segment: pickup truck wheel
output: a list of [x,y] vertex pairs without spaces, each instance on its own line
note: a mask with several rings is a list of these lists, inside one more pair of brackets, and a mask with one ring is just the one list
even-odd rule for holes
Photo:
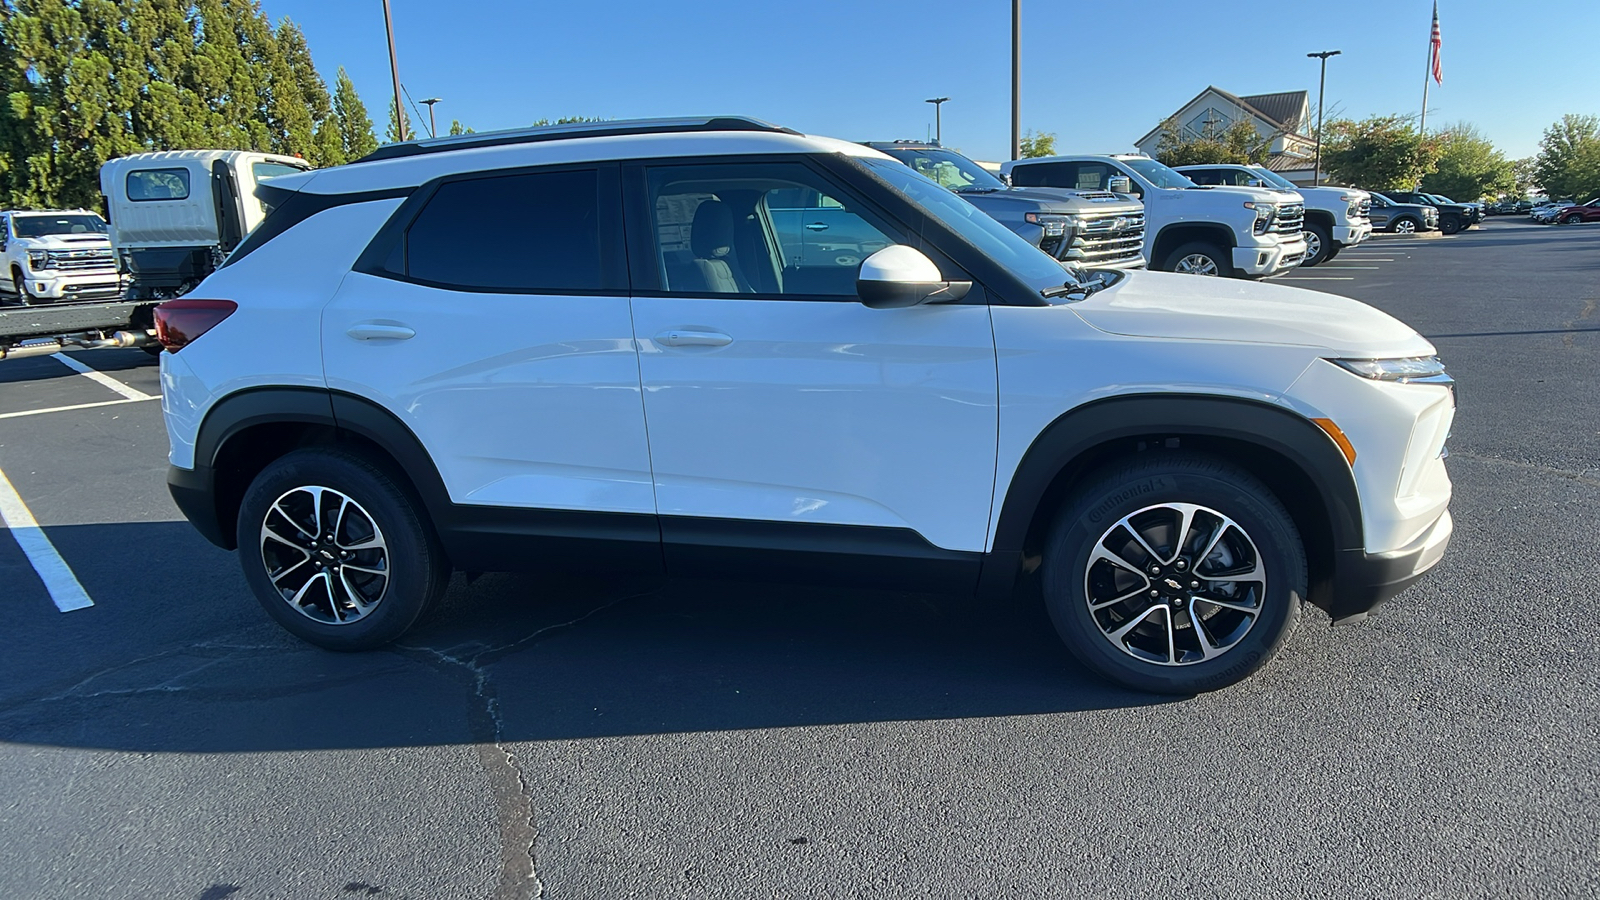
[[1407,217],[1402,217],[1395,220],[1390,227],[1391,232],[1403,234],[1415,234],[1418,230],[1418,222],[1414,219]]
[[1227,276],[1232,274],[1232,267],[1228,261],[1226,251],[1214,244],[1203,242],[1190,242],[1178,247],[1168,255],[1163,267],[1167,271],[1185,274],[1209,276]]
[[1327,252],[1323,261],[1330,261],[1336,258],[1343,248],[1343,245],[1330,242],[1331,244]]
[[1262,667],[1279,651],[1298,622],[1307,587],[1306,554],[1292,519],[1280,501],[1257,478],[1222,460],[1195,454],[1154,451],[1107,471],[1073,494],[1064,504],[1045,546],[1042,585],[1046,607],[1060,637],[1086,665],[1107,678],[1138,690],[1186,695],[1216,689],[1241,681]]
[[360,456],[332,449],[310,448],[293,452],[268,465],[255,479],[243,498],[238,519],[239,555],[247,582],[267,613],[294,636],[325,649],[345,651],[373,649],[393,641],[410,628],[443,594],[451,572],[432,529],[420,514],[420,502],[381,469]]
[[1441,218],[1439,225],[1441,232],[1445,235],[1453,235],[1459,233],[1462,229],[1462,225],[1460,219],[1454,216]]
[[1326,226],[1315,223],[1308,223],[1304,226],[1303,234],[1307,249],[1306,254],[1301,263],[1301,267],[1313,267],[1331,258],[1330,248],[1334,246],[1331,236],[1331,231]]
[[26,281],[20,273],[13,273],[13,287],[19,304],[23,306],[28,306],[33,305],[38,298],[31,294],[27,286]]

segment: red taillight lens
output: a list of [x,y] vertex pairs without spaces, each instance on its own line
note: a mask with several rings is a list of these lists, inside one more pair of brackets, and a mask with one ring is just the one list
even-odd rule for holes
[[159,341],[168,352],[176,352],[196,339],[231,315],[237,308],[237,304],[230,300],[188,299],[168,300],[154,308],[154,320]]

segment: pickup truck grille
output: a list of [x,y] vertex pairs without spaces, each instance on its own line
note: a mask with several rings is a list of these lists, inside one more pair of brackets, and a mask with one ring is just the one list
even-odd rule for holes
[[1303,229],[1303,223],[1304,215],[1303,204],[1291,203],[1279,207],[1277,215],[1269,229],[1271,233],[1286,234],[1299,234]]
[[49,267],[54,270],[65,271],[97,270],[116,268],[112,251],[108,248],[83,250],[48,250]]
[[1143,211],[1119,214],[1110,213],[1088,217],[1073,246],[1082,252],[1080,262],[1088,266],[1127,263],[1138,259],[1142,254],[1146,223]]
[[1359,202],[1358,213],[1360,218],[1365,219],[1370,217],[1371,200],[1370,198]]

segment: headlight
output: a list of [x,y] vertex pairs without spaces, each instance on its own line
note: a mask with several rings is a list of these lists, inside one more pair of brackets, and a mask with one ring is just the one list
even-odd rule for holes
[[1403,383],[1447,377],[1445,368],[1437,356],[1383,359],[1330,359],[1329,361],[1356,375],[1375,380]]
[[1266,233],[1274,216],[1277,212],[1276,204],[1246,201],[1244,207],[1254,209],[1256,217],[1253,230],[1255,234],[1262,234]]
[[30,267],[36,271],[49,269],[53,267],[50,262],[48,251],[36,251],[30,250],[27,255]]
[[1045,237],[1058,237],[1063,236],[1071,219],[1065,215],[1029,212],[1025,216],[1025,221],[1030,224],[1043,227]]

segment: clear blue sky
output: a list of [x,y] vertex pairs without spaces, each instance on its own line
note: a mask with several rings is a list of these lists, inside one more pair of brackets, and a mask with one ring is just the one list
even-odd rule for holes
[[[415,99],[438,95],[441,132],[452,117],[479,130],[520,126],[540,117],[586,115],[612,118],[745,113],[808,132],[856,140],[923,138],[933,126],[929,97],[951,96],[944,108],[944,142],[980,159],[1001,160],[1009,154],[1010,3],[1005,0],[926,0],[914,3],[831,0],[729,0],[588,2],[392,0],[402,80]],[[1279,0],[1023,0],[1023,128],[1056,133],[1060,152],[1121,151],[1210,83],[1239,95],[1308,89],[1315,110],[1318,67],[1307,51],[1341,49],[1329,64],[1328,107],[1352,116],[1418,112],[1426,63],[1432,0],[1341,0],[1329,3],[1286,3]],[[1429,124],[1469,120],[1511,157],[1532,155],[1545,127],[1567,112],[1600,114],[1600,69],[1589,47],[1600,32],[1600,0],[1440,0],[1445,81],[1430,94]],[[346,67],[381,131],[390,89],[381,0],[262,0],[274,21],[288,15],[302,26],[325,78]]]

